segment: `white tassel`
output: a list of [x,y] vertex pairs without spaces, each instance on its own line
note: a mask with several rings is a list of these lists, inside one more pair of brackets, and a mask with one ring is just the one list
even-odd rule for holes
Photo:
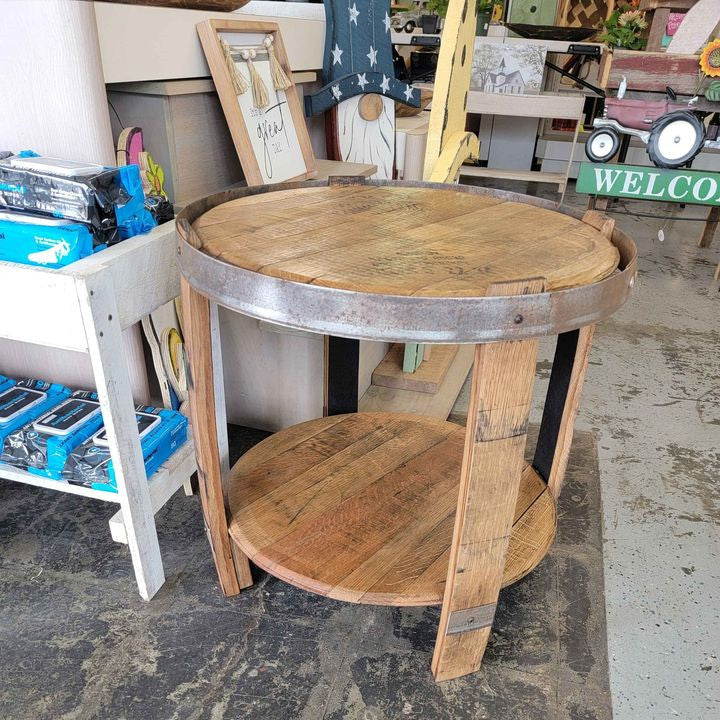
[[225,58],[226,63],[236,95],[243,95],[248,89],[249,85],[247,81],[238,70],[236,65],[233,59],[229,45],[224,39],[220,38],[221,47]]
[[268,53],[269,58],[271,75],[275,89],[278,90],[280,89],[285,90],[291,87],[292,83],[290,79],[276,57],[273,45],[273,37],[269,33],[264,39],[263,43]]
[[260,108],[266,107],[269,103],[269,99],[267,89],[263,81],[254,65],[253,60],[256,56],[256,51],[252,49],[250,50],[243,50],[242,57],[246,60],[249,70],[254,102],[255,107]]

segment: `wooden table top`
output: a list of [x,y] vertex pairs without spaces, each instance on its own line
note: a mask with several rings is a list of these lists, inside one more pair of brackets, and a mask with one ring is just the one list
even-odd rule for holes
[[326,287],[382,294],[429,297],[484,296],[491,284],[542,277],[547,291],[586,285],[604,279],[618,267],[619,253],[610,240],[592,226],[559,212],[500,197],[460,192],[448,185],[447,189],[398,186],[336,185],[285,190],[243,197],[212,208],[192,224],[201,242],[203,252],[231,264],[269,276]]

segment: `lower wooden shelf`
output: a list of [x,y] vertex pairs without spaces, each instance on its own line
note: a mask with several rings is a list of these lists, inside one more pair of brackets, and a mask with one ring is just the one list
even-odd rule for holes
[[459,172],[460,176],[471,176],[505,180],[512,180],[550,184],[558,185],[561,190],[564,190],[567,184],[567,174],[563,172],[554,172],[510,170],[506,170],[483,167],[468,165],[462,165]]
[[[389,413],[362,413],[311,420],[276,433],[246,453],[232,469],[227,487],[231,538],[254,563],[279,578],[304,589],[339,600],[371,604],[402,606],[442,604],[457,501],[465,428],[446,421],[414,415]],[[513,583],[533,569],[545,555],[554,539],[556,526],[555,504],[544,482],[529,465],[523,473],[503,582],[504,586]]]

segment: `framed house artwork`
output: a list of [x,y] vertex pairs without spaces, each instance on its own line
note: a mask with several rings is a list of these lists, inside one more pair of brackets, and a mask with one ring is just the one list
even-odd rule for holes
[[310,179],[316,175],[315,161],[299,97],[293,83],[282,38],[277,24],[268,22],[225,20],[206,20],[196,27],[247,183],[251,185],[272,184],[285,181]]
[[542,86],[547,50],[546,46],[531,43],[505,44],[484,42],[483,39],[477,39],[475,44],[471,80],[471,87],[484,92],[508,94],[538,94]]

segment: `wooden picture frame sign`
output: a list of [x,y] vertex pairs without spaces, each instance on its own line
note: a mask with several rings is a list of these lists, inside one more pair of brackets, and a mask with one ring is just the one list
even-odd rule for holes
[[[266,38],[271,37],[274,57],[288,79],[291,75],[285,48],[278,24],[269,22],[224,20],[207,20],[197,25],[197,30],[248,186],[311,179],[317,174],[315,159],[297,90],[292,82],[283,90],[273,83],[272,60],[264,44]],[[258,103],[252,79],[256,72],[262,80],[265,103]],[[234,80],[228,62],[228,51],[231,55],[230,63],[235,61],[243,91],[238,93],[238,81]],[[243,54],[252,53],[251,62],[243,61]]]

